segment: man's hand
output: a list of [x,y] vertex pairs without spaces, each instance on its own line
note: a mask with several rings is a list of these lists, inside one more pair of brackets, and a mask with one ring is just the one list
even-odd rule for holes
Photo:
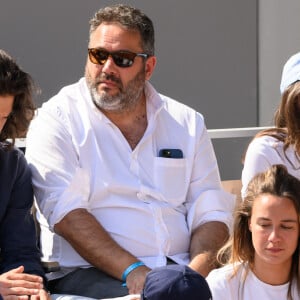
[[127,287],[130,295],[131,294],[140,294],[142,291],[144,287],[146,277],[147,273],[151,270],[147,267],[145,266],[140,266],[128,274],[126,281]]
[[[11,270],[7,272],[0,275],[0,293],[3,299],[7,300],[22,299],[26,300],[31,297],[35,297],[35,299],[42,299],[46,300],[44,292],[47,294],[47,292],[43,290],[43,280],[40,276],[28,274],[24,273],[24,266],[19,267]],[[39,294],[43,296],[43,298],[39,298]]]

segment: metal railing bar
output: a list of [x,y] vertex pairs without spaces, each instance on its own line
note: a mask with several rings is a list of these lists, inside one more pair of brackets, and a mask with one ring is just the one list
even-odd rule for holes
[[257,133],[262,130],[267,129],[272,127],[246,127],[244,128],[235,128],[215,129],[208,129],[208,132],[211,139],[231,138],[237,138],[252,137]]
[[[211,139],[234,138],[237,138],[252,137],[257,133],[262,130],[267,129],[272,127],[246,127],[244,128],[234,128],[214,129],[208,129],[208,132]],[[26,138],[17,138],[15,142],[16,147],[23,148],[27,147],[26,146]]]

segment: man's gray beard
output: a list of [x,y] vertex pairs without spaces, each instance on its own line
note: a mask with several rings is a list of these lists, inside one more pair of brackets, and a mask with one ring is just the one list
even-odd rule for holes
[[87,83],[89,88],[92,99],[94,103],[99,109],[104,111],[119,112],[129,111],[133,109],[141,98],[144,89],[145,81],[145,73],[143,69],[130,81],[129,81],[127,86],[124,90],[123,86],[120,87],[120,92],[116,95],[109,95],[108,93],[104,92],[99,93],[97,89],[98,84],[91,80],[90,76],[86,76]]

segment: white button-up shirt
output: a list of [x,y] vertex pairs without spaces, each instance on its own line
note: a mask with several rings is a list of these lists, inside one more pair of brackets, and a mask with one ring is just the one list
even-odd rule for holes
[[[151,268],[166,264],[166,256],[179,263],[188,263],[191,231],[201,224],[210,221],[220,221],[230,225],[234,203],[234,197],[221,189],[220,181],[216,158],[201,114],[182,104],[157,93],[150,83],[146,83],[147,113],[148,125],[143,137],[133,151],[119,129],[103,114],[93,104],[85,79],[83,77],[78,83],[65,87],[55,96],[44,104],[31,124],[27,137],[26,157],[32,169],[36,199],[38,206],[38,219],[41,224],[41,243],[44,261],[58,261],[63,267],[85,267],[90,265],[72,247],[66,240],[53,232],[53,226],[72,210],[80,208],[88,209],[117,242]],[[175,159],[158,157],[158,151],[163,148],[180,148],[183,153],[183,159]]]

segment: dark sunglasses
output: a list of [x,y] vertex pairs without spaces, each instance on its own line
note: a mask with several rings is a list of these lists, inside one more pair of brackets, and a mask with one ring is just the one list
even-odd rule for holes
[[135,58],[138,56],[145,58],[145,59],[149,57],[149,55],[144,53],[136,53],[128,51],[120,51],[110,52],[106,50],[98,48],[89,48],[88,51],[90,61],[95,64],[104,65],[107,60],[108,60],[109,56],[111,56],[115,64],[119,67],[125,68],[130,67],[133,63]]

